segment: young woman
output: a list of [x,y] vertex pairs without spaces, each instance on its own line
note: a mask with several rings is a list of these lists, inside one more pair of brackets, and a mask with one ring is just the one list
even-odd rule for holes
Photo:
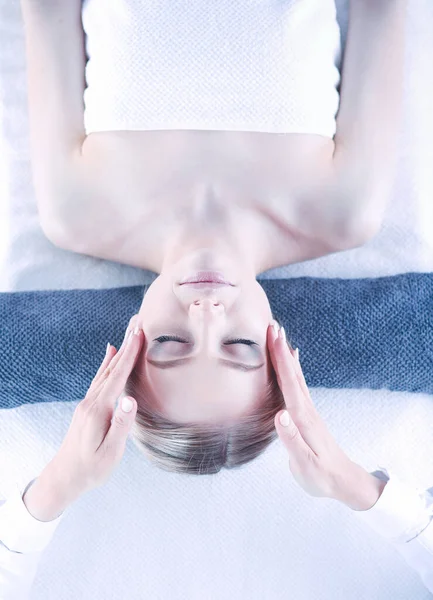
[[132,438],[161,468],[178,472],[211,473],[241,465],[258,456],[275,438],[274,416],[285,403],[266,347],[266,329],[273,316],[266,295],[255,277],[266,270],[360,246],[380,229],[392,179],[402,94],[405,0],[355,0],[351,2],[340,97],[337,91],[340,37],[334,0],[289,0],[277,3],[220,1],[212,10],[193,2],[177,13],[172,4],[138,1],[22,0],[28,63],[32,164],[41,225],[48,239],[61,248],[154,271],[159,275],[147,290],[136,318],[147,340],[124,390],[139,403]]
[[[332,498],[347,505],[396,545],[433,592],[431,518],[433,497],[405,487],[394,477],[373,475],[351,461],[336,444],[312,403],[296,353],[290,349],[282,331],[273,331],[270,305],[255,276],[267,269],[359,246],[378,230],[385,207],[394,155],[402,88],[403,30],[406,0],[352,0],[338,118],[335,65],[339,42],[333,0],[298,0],[276,3],[216,3],[212,11],[198,11],[185,2],[181,14],[170,14],[171,5],[124,0],[84,2],[82,22],[81,0],[21,0],[26,28],[33,172],[41,223],[48,238],[61,248],[152,270],[160,274],[145,295],[138,314],[130,319],[131,334],[118,351],[111,346],[83,401],[79,403],[61,449],[39,477],[7,501],[0,509],[0,568],[2,597],[20,598],[29,592],[43,548],[48,544],[66,508],[82,494],[105,483],[122,458],[128,433],[163,469],[193,473],[212,473],[244,464],[262,452],[278,434],[290,456],[290,471],[309,495]],[[83,106],[85,57],[83,22],[88,32],[87,101]],[[114,406],[123,389],[127,406]],[[280,423],[281,409],[287,409],[290,422]]]

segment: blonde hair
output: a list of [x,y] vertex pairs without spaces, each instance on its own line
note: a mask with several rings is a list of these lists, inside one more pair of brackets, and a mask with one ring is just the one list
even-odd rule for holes
[[152,460],[155,465],[166,471],[198,475],[218,473],[222,469],[234,469],[251,461],[260,455],[278,436],[275,429],[274,421],[276,413],[286,407],[272,364],[269,359],[269,380],[257,408],[228,425],[189,422],[181,423],[170,420],[148,402],[146,381],[137,368],[133,369],[124,389],[124,394],[136,399],[138,408],[131,434],[132,440],[139,450]]

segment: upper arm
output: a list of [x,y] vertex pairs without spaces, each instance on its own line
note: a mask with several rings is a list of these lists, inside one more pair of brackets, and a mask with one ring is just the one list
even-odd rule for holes
[[326,226],[331,240],[338,247],[360,245],[373,237],[379,230],[391,195],[398,155],[397,150],[402,114],[406,7],[408,0],[350,0],[349,28],[344,55],[339,109],[336,120],[335,148],[329,167],[330,177],[311,199],[322,203],[322,207],[315,215],[316,227]]
[[348,186],[356,187],[364,195],[359,209],[364,212],[376,213],[378,220],[383,216],[393,181],[397,157],[397,148],[401,124],[404,74],[405,23],[408,0],[350,0],[350,9],[348,33],[343,62],[340,104],[336,120],[334,166],[341,180],[346,180]]
[[21,0],[22,13],[24,21],[26,45],[31,154],[33,178],[41,222],[55,218],[57,209],[58,192],[71,171],[74,158],[80,154],[85,135],[84,120],[84,100],[86,55],[81,15],[81,0]]

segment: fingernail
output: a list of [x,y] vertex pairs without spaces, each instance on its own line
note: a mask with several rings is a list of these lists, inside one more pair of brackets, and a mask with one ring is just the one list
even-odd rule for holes
[[128,343],[132,342],[135,338],[140,332],[141,331],[139,327],[138,326],[133,330],[131,329],[130,335],[128,339]]
[[281,327],[281,335],[282,339],[286,342],[286,335],[284,327]]
[[106,355],[104,356],[107,356],[110,348],[110,344],[108,343],[107,342]]
[[123,398],[121,404],[122,410],[127,413],[128,413],[132,410],[133,404],[132,400],[129,398]]
[[295,357],[298,362],[299,362],[299,348],[296,348],[295,353]]
[[275,320],[272,325],[275,336],[278,336],[279,326],[277,322]]
[[285,411],[280,415],[279,419],[281,424],[282,425],[286,427],[290,424],[290,417],[287,411]]

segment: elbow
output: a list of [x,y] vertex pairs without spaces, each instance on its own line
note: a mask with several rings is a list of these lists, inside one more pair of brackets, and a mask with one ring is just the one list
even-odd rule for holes
[[388,198],[389,198],[389,190],[380,185],[372,186],[370,182],[366,182],[363,186],[358,186],[358,189],[346,189],[339,200],[340,214],[339,228],[341,233],[340,238],[341,242],[340,245],[342,250],[359,247],[369,242],[380,233],[382,226]]
[[43,233],[48,240],[55,246],[61,249],[66,250],[71,250],[70,241],[64,223],[60,222],[60,220],[51,217],[49,218],[45,217],[40,219],[40,223]]
[[393,190],[394,172],[384,160],[368,168],[360,161],[352,160],[343,162],[345,154],[334,172],[336,179],[336,205],[340,215],[341,229],[350,247],[362,246],[377,236],[381,231],[386,210]]
[[370,214],[368,213],[361,213],[353,216],[347,225],[346,232],[346,238],[349,248],[354,248],[362,246],[370,241],[378,235],[382,227],[382,218],[379,218],[375,215]]
[[[44,177],[38,177],[36,181],[35,190],[39,223],[43,233],[50,242],[57,247],[64,249],[67,239],[67,234],[65,224],[65,219],[61,218],[62,207],[64,203],[64,195],[62,190],[57,182],[53,183],[52,178]],[[41,175],[38,171],[36,174]]]
[[342,251],[362,246],[370,241],[378,235],[381,229],[383,221],[383,217],[365,209],[361,209],[357,211],[350,211],[350,214],[340,218],[337,225],[335,224],[332,244],[336,251]]
[[55,246],[60,249],[79,254],[90,255],[92,251],[82,230],[74,229],[68,224],[65,221],[58,218],[46,218],[40,221],[41,228],[46,238]]
[[72,251],[74,220],[71,211],[67,211],[68,199],[62,187],[57,185],[50,185],[41,190],[41,186],[36,188],[36,192],[39,222],[43,233],[48,240],[55,246],[64,250]]

